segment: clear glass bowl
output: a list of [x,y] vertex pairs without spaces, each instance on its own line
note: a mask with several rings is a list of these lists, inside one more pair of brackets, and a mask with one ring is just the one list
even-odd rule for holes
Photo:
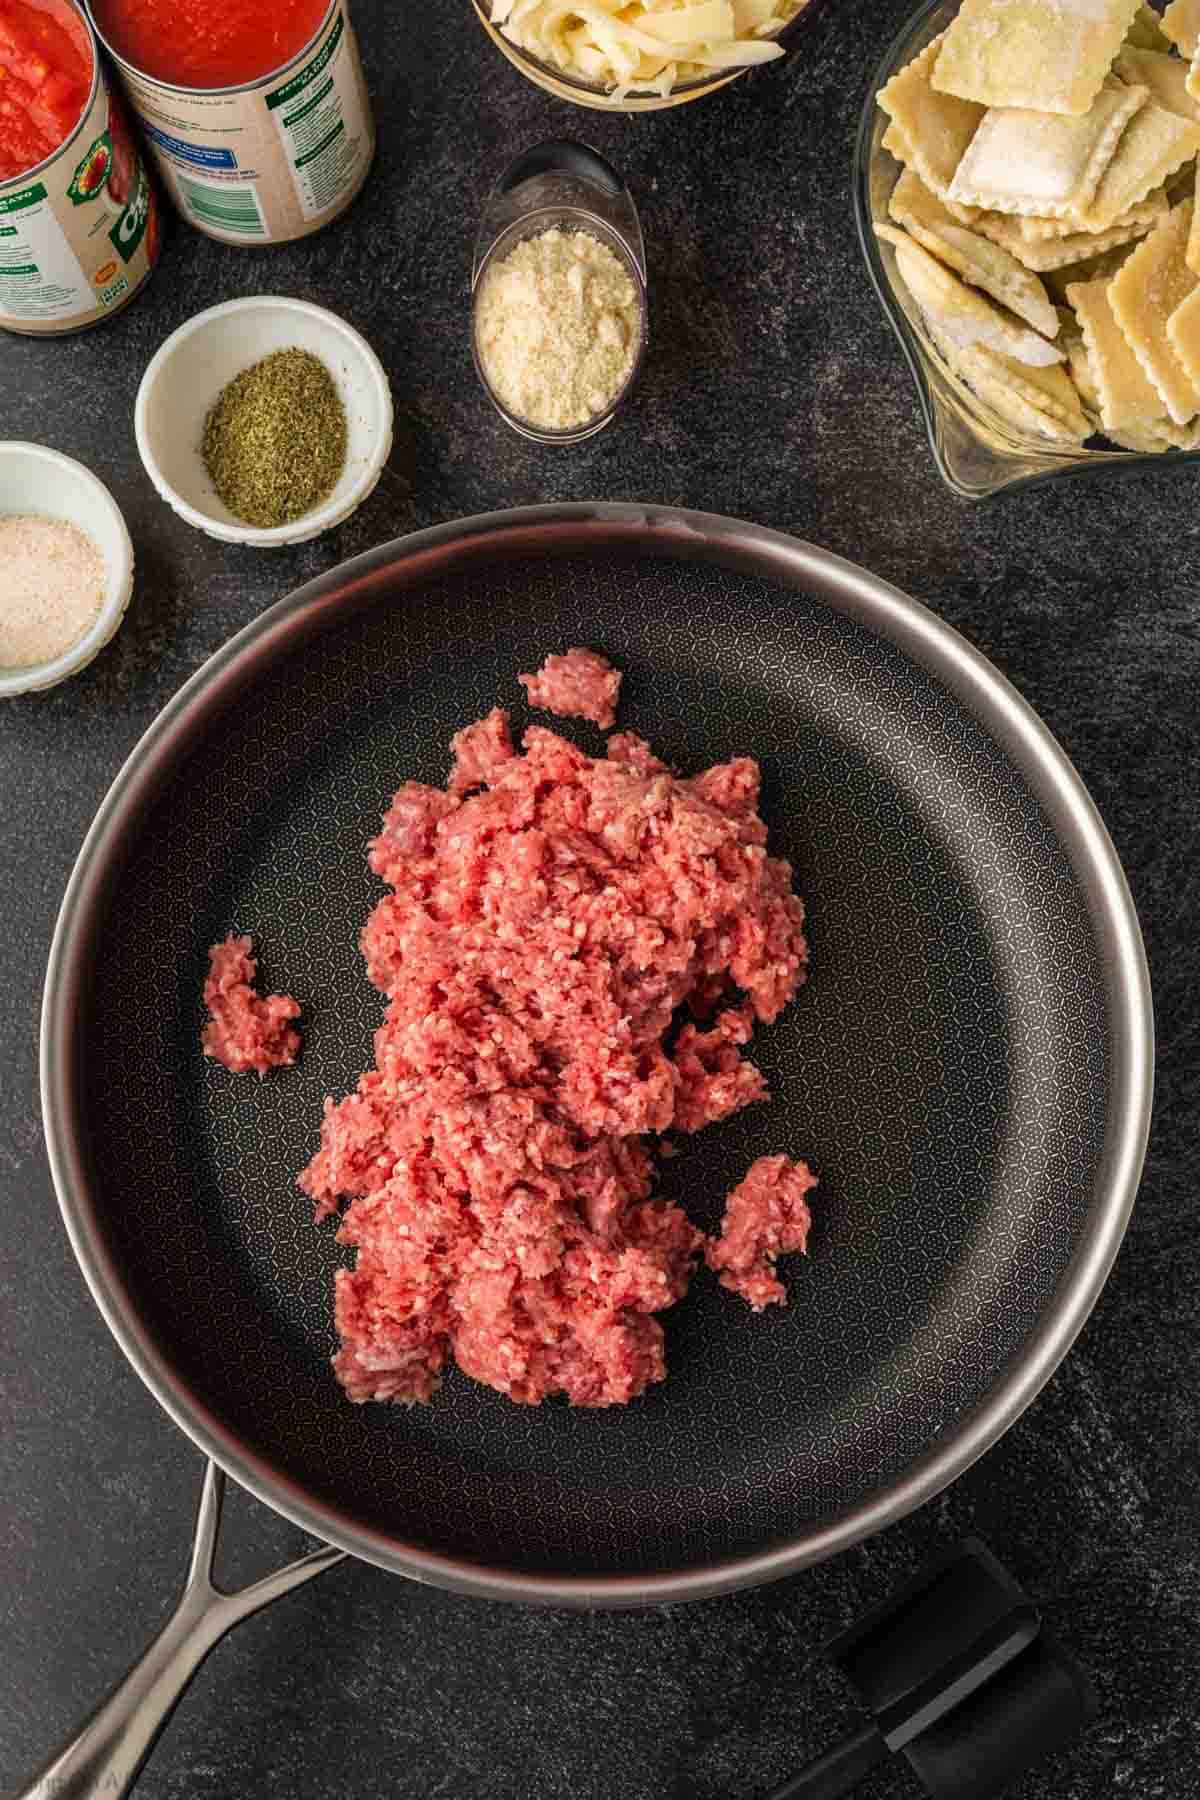
[[[608,97],[611,90],[568,74],[553,64],[536,57],[513,44],[490,22],[490,0],[470,0],[476,15],[495,46],[513,65],[540,88],[560,99],[590,108],[612,112],[632,113],[662,110],[685,104],[714,92],[746,73],[746,69],[734,69],[677,85],[668,96],[632,92],[617,106]],[[808,0],[778,34],[778,40],[788,48],[798,32],[822,10],[828,0]]]
[[[632,195],[611,164],[588,145],[555,138],[521,153],[503,171],[485,205],[476,241],[472,273],[471,338],[475,370],[493,406],[514,431],[533,442],[549,445],[571,445],[590,438],[614,421],[635,388],[645,354],[649,330],[647,263],[639,216]],[[575,427],[559,430],[537,426],[507,408],[488,379],[478,342],[477,309],[482,282],[489,268],[510,252],[518,242],[552,230],[583,231],[607,246],[624,266],[635,291],[637,309],[637,342],[629,374],[606,408]]]
[[870,278],[911,370],[936,465],[948,487],[963,498],[980,499],[1016,485],[1080,475],[1142,473],[1149,469],[1178,470],[1200,461],[1200,452],[1169,450],[1154,454],[1058,444],[1023,434],[984,403],[952,373],[929,336],[920,313],[896,274],[894,246],[876,236],[874,220],[886,220],[889,198],[901,168],[881,144],[889,121],[876,103],[876,93],[944,29],[960,8],[946,0],[926,0],[893,41],[872,79],[855,144],[852,186],[858,235]]

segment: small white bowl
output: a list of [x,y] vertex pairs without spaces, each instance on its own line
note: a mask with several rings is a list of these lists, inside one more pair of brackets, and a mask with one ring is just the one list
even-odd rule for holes
[[89,630],[59,657],[50,662],[15,668],[0,664],[0,698],[46,689],[72,676],[89,664],[117,631],[132,595],[134,567],[133,547],[121,513],[105,485],[82,464],[50,448],[28,442],[0,442],[0,515],[30,515],[73,523],[89,534],[103,557],[106,574],[105,591],[100,613]]
[[[135,435],[141,459],[161,498],[187,523],[223,541],[265,549],[308,541],[347,519],[375,488],[392,445],[393,409],[388,379],[378,358],[360,334],[328,310],[290,297],[258,296],[221,303],[194,316],[165,340],[150,362],[140,384],[135,407]],[[270,353],[292,347],[309,351],[324,363],[337,387],[345,409],[348,433],[346,465],[335,489],[318,508],[278,528],[253,527],[238,520],[221,501],[205,469],[200,450],[206,416],[221,392],[236,375]]]

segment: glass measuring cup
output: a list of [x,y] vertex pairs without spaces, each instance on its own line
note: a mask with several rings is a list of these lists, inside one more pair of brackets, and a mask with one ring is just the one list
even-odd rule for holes
[[[637,210],[631,194],[610,164],[589,146],[568,140],[548,140],[519,155],[503,172],[485,204],[475,247],[472,277],[471,337],[473,358],[482,386],[502,418],[519,434],[539,444],[571,444],[586,440],[609,425],[632,393],[644,357],[648,336],[647,274],[644,244]],[[632,281],[637,307],[637,340],[629,373],[607,406],[578,425],[560,431],[539,426],[513,412],[496,393],[485,371],[478,340],[478,306],[483,281],[489,269],[522,241],[554,229],[585,232],[613,251]]]

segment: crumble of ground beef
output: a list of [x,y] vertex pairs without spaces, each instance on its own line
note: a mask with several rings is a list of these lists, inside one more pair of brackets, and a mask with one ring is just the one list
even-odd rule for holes
[[525,688],[530,704],[561,716],[574,716],[590,720],[606,731],[614,725],[621,675],[603,656],[591,650],[575,647],[563,654],[548,656],[536,674],[523,674],[517,678]]
[[817,1183],[806,1164],[778,1155],[759,1158],[728,1196],[721,1235],[707,1244],[705,1253],[708,1264],[719,1276],[721,1285],[744,1297],[756,1312],[785,1300],[786,1291],[773,1270],[777,1256],[805,1250],[811,1218],[806,1195]]
[[451,749],[454,760],[448,786],[451,794],[463,794],[478,786],[487,785],[501,773],[505,764],[515,756],[510,733],[508,712],[497,706],[485,717],[457,733],[451,740]]
[[259,996],[254,990],[257,968],[250,937],[231,934],[223,942],[213,945],[209,950],[210,968],[203,990],[204,1003],[211,1016],[200,1034],[204,1051],[235,1074],[256,1071],[262,1076],[272,1067],[292,1065],[301,1043],[300,1034],[289,1023],[300,1016],[300,1005],[287,995]]

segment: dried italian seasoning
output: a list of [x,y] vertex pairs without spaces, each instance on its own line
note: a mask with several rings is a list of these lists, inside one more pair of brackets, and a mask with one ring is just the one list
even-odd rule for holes
[[240,521],[263,529],[282,526],[313,510],[331,494],[345,466],[347,439],[346,416],[336,386],[325,365],[308,351],[294,348],[273,352],[235,377],[224,389],[206,418],[202,446],[202,458],[221,500]]

